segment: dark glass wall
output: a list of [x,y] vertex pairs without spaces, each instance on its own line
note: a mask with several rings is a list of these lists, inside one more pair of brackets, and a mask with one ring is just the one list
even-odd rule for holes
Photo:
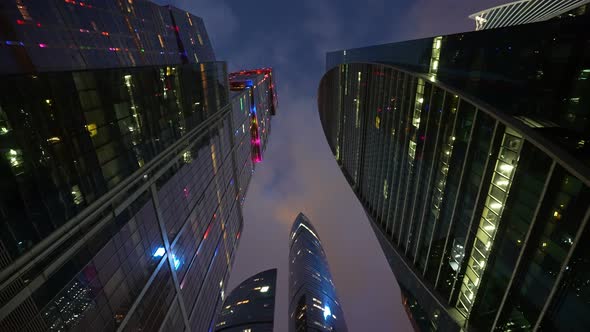
[[257,274],[245,280],[233,290],[231,292],[224,301],[221,311],[217,317],[215,327],[215,331],[233,332],[242,332],[249,329],[253,332],[273,332],[276,288],[276,283],[277,269],[271,269]]
[[101,1],[83,1],[66,0],[62,1],[15,1],[0,8],[0,73],[27,73],[48,71],[89,69],[207,62],[216,61],[206,30],[201,19],[191,14],[173,7],[159,6],[146,0],[128,1],[109,0]]
[[223,294],[243,224],[241,210],[246,189],[254,170],[251,158],[251,113],[247,90],[230,98],[224,63],[203,63],[198,65],[124,68],[92,71],[41,73],[37,75],[13,76],[3,81],[7,94],[0,98],[2,116],[0,174],[2,179],[0,262],[2,269],[0,330],[64,330],[93,328],[154,330],[161,328],[175,330],[185,327],[197,331],[213,327],[215,315],[221,308]]
[[590,58],[588,50],[590,35],[584,32],[590,31],[590,17],[587,12],[581,15],[564,17],[544,22],[471,32],[351,49],[327,53],[327,69],[346,63],[386,63],[418,73],[429,74],[433,79],[457,90],[465,97],[474,97],[509,115],[517,117],[523,122],[532,127],[552,143],[560,146],[587,165],[589,161],[590,117],[589,111]]
[[300,213],[295,220],[290,233],[289,274],[289,331],[329,331],[342,332],[348,331],[328,265],[327,259],[317,233],[306,216]]
[[412,74],[388,65],[351,63],[333,68],[326,73],[320,84],[318,101],[320,117],[329,144],[344,175],[365,208],[392,269],[405,294],[405,301],[419,329],[455,330],[462,328],[477,330],[510,329],[558,328],[560,319],[568,319],[567,329],[583,329],[584,319],[575,320],[579,310],[565,309],[572,305],[570,291],[582,298],[587,287],[583,286],[584,262],[582,235],[588,220],[590,203],[588,174],[571,170],[583,170],[582,162],[552,145],[543,146],[535,129],[498,111],[488,109],[439,84],[432,69],[429,75]]

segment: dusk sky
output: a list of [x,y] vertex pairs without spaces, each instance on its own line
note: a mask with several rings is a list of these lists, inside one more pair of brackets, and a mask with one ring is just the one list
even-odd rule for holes
[[278,286],[275,320],[275,331],[287,331],[288,285],[288,235],[292,222],[300,210],[310,218],[323,242],[349,331],[411,331],[412,327],[402,306],[399,289],[360,204],[342,175],[326,142],[318,116],[316,94],[319,81],[325,71],[325,54],[329,51],[472,30],[475,24],[466,17],[473,12],[506,2],[499,0],[420,0],[412,1],[378,0],[353,1],[319,0],[280,1],[179,0],[170,2],[160,0],[159,3],[170,3],[203,18],[218,59],[227,61],[229,70],[270,67],[274,69],[279,104],[277,114],[272,120],[270,141],[262,163],[258,165],[246,197],[244,229],[228,287],[228,292],[245,279],[261,271],[274,267],[278,268]]

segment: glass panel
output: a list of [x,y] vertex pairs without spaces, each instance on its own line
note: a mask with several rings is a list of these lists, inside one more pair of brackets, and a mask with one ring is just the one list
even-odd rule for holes
[[562,168],[557,166],[552,177],[536,221],[534,230],[525,250],[521,273],[520,272],[509,295],[499,322],[499,328],[505,328],[512,326],[522,326],[530,328],[534,325],[560,270],[566,256],[580,225],[580,221],[583,217],[590,202],[590,190],[577,179]]

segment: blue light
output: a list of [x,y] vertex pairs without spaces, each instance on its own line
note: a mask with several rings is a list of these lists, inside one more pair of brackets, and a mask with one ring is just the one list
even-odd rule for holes
[[165,253],[165,249],[163,247],[159,247],[153,254],[153,257],[163,257],[163,256]]
[[324,310],[324,319],[326,319],[331,315],[331,311],[329,306],[327,305],[325,305]]
[[179,259],[174,256],[176,255],[172,255],[173,263],[175,270],[178,270],[181,264],[180,260]]

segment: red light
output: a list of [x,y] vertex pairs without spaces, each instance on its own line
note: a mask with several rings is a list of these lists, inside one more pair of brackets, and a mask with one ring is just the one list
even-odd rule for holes
[[204,235],[204,239],[202,240],[205,240],[207,238],[211,228],[211,224],[210,224],[206,231]]
[[105,36],[109,36],[109,32],[104,31],[102,32],[100,33]]
[[18,25],[22,25],[26,23],[25,22],[24,20],[20,20],[20,19],[16,21]]
[[83,7],[86,5],[82,2],[79,2],[79,5]]
[[37,27],[41,28],[39,27],[41,27],[41,23],[37,23],[37,25],[36,23]]

